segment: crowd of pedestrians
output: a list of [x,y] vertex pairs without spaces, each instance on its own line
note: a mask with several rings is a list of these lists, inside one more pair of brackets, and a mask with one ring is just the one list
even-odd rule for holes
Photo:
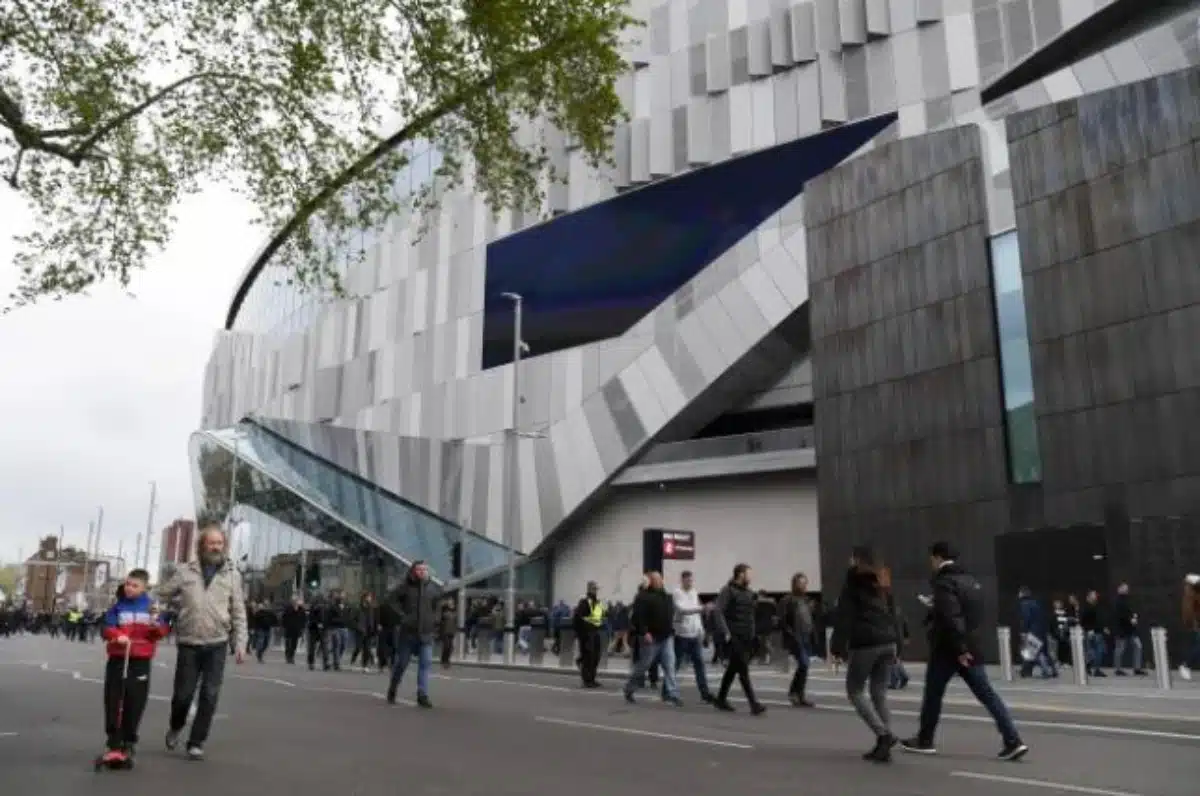
[[[930,593],[919,597],[927,610],[923,622],[929,653],[917,732],[902,741],[893,729],[887,694],[910,680],[900,659],[911,630],[897,606],[889,569],[869,547],[855,547],[836,601],[827,606],[810,594],[804,573],[793,576],[790,592],[777,601],[753,589],[753,569],[739,563],[715,599],[702,600],[689,571],[670,589],[659,572],[648,572],[631,604],[604,602],[594,581],[573,609],[562,603],[547,609],[528,601],[517,606],[517,645],[524,649],[549,642],[559,653],[569,628],[578,642],[577,662],[583,688],[601,688],[597,670],[605,652],[630,655],[630,672],[621,691],[631,705],[647,683],[668,706],[684,704],[677,672],[687,662],[700,700],[723,712],[735,711],[729,695],[736,680],[753,716],[767,711],[754,690],[751,662],[769,658],[768,636],[780,639],[775,653],[790,656],[796,668],[787,693],[793,707],[814,707],[806,691],[810,663],[818,653],[844,666],[847,698],[875,739],[864,759],[885,764],[896,746],[913,753],[932,754],[943,701],[949,681],[959,676],[994,720],[1002,742],[1000,760],[1018,760],[1028,751],[1003,701],[990,684],[982,656],[984,615],[982,588],[949,545],[941,541],[930,548]],[[431,709],[429,678],[436,657],[449,666],[458,629],[456,603],[443,597],[424,563],[415,561],[402,583],[380,599],[367,592],[351,605],[340,591],[314,597],[310,605],[297,595],[286,607],[246,601],[221,528],[212,524],[201,527],[195,560],[178,568],[154,593],[163,614],[155,612],[144,570],[131,571],[107,615],[76,611],[34,617],[7,606],[0,615],[0,634],[43,631],[86,643],[102,635],[109,655],[105,691],[109,758],[131,762],[148,686],[150,662],[158,640],[171,634],[178,648],[166,746],[179,748],[194,704],[195,710],[184,748],[191,759],[202,760],[230,654],[238,664],[251,655],[262,663],[281,640],[285,662],[296,665],[302,643],[308,668],[389,673],[386,701],[393,704],[411,662],[415,659],[417,704]],[[1070,663],[1069,631],[1077,625],[1086,633],[1086,667],[1097,677],[1109,659],[1120,677],[1128,659],[1134,675],[1144,675],[1138,615],[1128,584],[1119,585],[1109,610],[1102,611],[1098,592],[1054,601],[1047,612],[1029,588],[1020,589],[1022,674],[1056,676],[1058,665]],[[503,604],[494,600],[473,600],[466,609],[465,645],[495,644],[499,653],[505,629]],[[1179,671],[1188,679],[1200,653],[1200,575],[1186,576],[1182,608],[1191,653]],[[724,663],[719,684],[710,682],[707,667]],[[833,631],[824,650],[825,628]]]

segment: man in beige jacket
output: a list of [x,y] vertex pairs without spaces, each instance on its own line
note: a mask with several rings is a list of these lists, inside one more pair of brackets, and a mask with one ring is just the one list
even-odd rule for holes
[[226,554],[226,537],[218,523],[210,522],[201,526],[197,544],[197,559],[181,566],[158,590],[158,599],[177,605],[175,629],[178,650],[166,747],[171,750],[177,749],[194,697],[199,689],[197,709],[186,746],[188,757],[194,760],[204,759],[204,747],[216,709],[231,639],[237,664],[242,664],[247,641],[247,621],[240,574]]

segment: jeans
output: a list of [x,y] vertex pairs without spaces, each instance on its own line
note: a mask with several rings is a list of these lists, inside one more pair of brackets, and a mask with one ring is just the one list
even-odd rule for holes
[[169,726],[172,732],[178,732],[185,727],[193,699],[199,689],[196,716],[192,724],[188,745],[203,745],[207,739],[216,710],[228,652],[228,644],[223,643],[211,645],[178,645],[177,659],[171,704]]
[[251,633],[253,651],[259,661],[262,662],[266,651],[268,649],[270,641],[270,629],[256,629]]
[[1031,676],[1034,666],[1038,666],[1043,677],[1050,677],[1057,674],[1056,666],[1050,655],[1048,639],[1044,636],[1037,638],[1041,645],[1034,659],[1030,661],[1023,661],[1021,671],[1022,678]]
[[1143,648],[1141,638],[1134,635],[1126,637],[1117,637],[1115,643],[1113,667],[1118,670],[1122,669],[1125,661],[1125,653],[1127,649],[1131,650],[1133,670],[1141,670],[1143,666]]
[[394,645],[394,657],[389,687],[389,692],[393,694],[398,689],[411,658],[414,654],[418,657],[417,690],[418,696],[428,696],[429,690],[428,685],[433,656],[432,643],[421,639],[419,636],[397,635]]
[[795,660],[796,664],[796,670],[790,683],[788,692],[789,696],[797,696],[803,698],[805,694],[808,675],[810,666],[811,653],[807,640],[796,640],[788,643],[788,651]]
[[853,649],[849,651],[846,672],[846,687],[848,698],[858,714],[876,736],[882,738],[891,736],[890,717],[887,702],[891,669],[896,657],[895,644],[888,644],[874,647]]
[[1019,744],[1019,734],[1003,701],[992,687],[983,664],[977,663],[964,667],[956,660],[937,657],[929,661],[926,671],[926,680],[920,718],[919,740],[929,743],[933,742],[939,720],[946,691],[950,681],[956,674],[961,677],[976,698],[992,717],[1006,745]]
[[678,699],[679,693],[676,677],[676,660],[673,636],[661,641],[656,640],[648,643],[643,639],[640,645],[640,654],[627,682],[624,689],[625,695],[632,695],[634,691],[644,685],[647,672],[656,661],[661,665],[664,695],[669,699]]
[[1085,641],[1087,658],[1088,658],[1087,664],[1093,670],[1099,670],[1103,665],[1106,657],[1107,649],[1106,637],[1101,633],[1094,631],[1090,631],[1086,633]]
[[334,669],[340,669],[342,659],[348,645],[348,628],[328,628],[324,634],[324,648],[331,660]]
[[1200,670],[1200,630],[1192,631],[1187,634],[1187,645],[1185,648],[1185,654],[1184,663],[1191,669],[1195,669]]
[[[711,696],[707,679],[702,638],[697,637],[674,637],[674,651],[675,662],[673,667],[675,672],[679,671],[685,659],[690,663],[698,690],[702,698],[707,699]],[[665,676],[662,691],[664,698],[668,695]],[[679,677],[675,677],[676,683]]]

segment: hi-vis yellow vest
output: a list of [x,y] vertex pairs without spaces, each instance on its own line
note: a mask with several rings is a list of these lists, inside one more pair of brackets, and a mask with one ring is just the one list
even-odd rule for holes
[[602,626],[604,621],[606,610],[604,603],[600,601],[596,601],[592,606],[590,614],[584,619],[587,623],[597,628]]

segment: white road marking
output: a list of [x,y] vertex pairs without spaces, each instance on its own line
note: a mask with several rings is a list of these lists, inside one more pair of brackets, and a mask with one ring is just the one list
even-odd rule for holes
[[18,737],[19,733],[17,732],[13,732],[0,732],[0,738]]
[[593,730],[619,733],[642,737],[648,737],[663,740],[746,750],[752,750],[754,746],[734,742],[657,732],[617,726],[584,722],[541,716],[535,716],[535,721],[542,723]]
[[949,776],[961,778],[1005,784],[1028,788],[1037,788],[1098,796],[1142,796],[1137,793],[1055,782],[1045,780],[1022,778],[973,772],[959,771],[952,771]]
[[[1094,734],[1108,734],[1122,736],[1200,742],[1200,734],[1182,733],[1136,728],[1040,720],[1020,720],[1019,725],[1054,730],[1070,730]],[[599,690],[587,691],[577,688],[508,680],[473,678],[459,678],[443,675],[434,675],[438,678],[489,685],[500,685],[578,694],[579,695],[616,697],[621,695],[618,690]],[[941,718],[976,723],[993,723],[991,716],[981,715],[943,713]],[[823,705],[818,706],[815,710],[844,713],[854,713],[850,705]],[[766,706],[793,708],[789,702],[774,700],[762,700]],[[891,710],[892,715],[919,717],[919,711]],[[1160,720],[1175,720],[1170,716],[1154,716]]]
[[231,678],[254,681],[265,682],[292,688],[296,687],[296,684],[282,679],[251,675],[230,674]]

